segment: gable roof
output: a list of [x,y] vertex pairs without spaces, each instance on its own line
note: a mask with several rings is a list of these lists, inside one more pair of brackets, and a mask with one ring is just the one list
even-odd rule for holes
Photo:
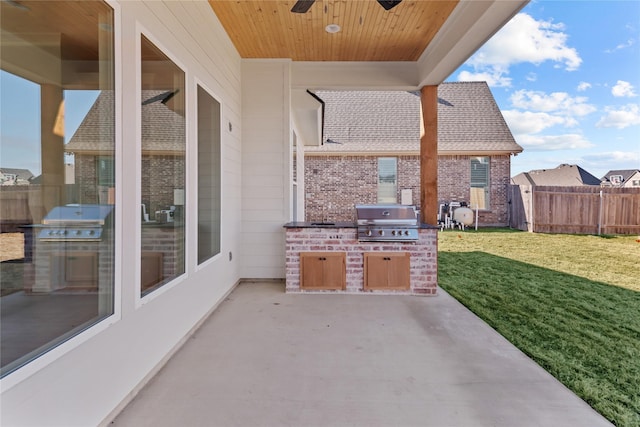
[[26,169],[12,168],[8,168],[0,167],[0,173],[4,175],[15,175],[18,180],[31,181],[34,177],[33,173],[30,170]]
[[[185,147],[184,127],[185,123],[184,117],[171,110],[162,100],[168,99],[169,92],[161,90],[142,90],[142,117],[149,117],[150,121],[143,121],[143,133],[145,137],[142,143],[142,152],[153,152],[158,154],[169,153],[184,153]],[[113,91],[102,91],[90,109],[73,136],[65,146],[65,151],[74,153],[93,154],[112,152],[114,148],[115,112],[114,108]],[[169,128],[173,132],[166,132]]]
[[640,169],[629,169],[625,170],[611,170],[605,174],[605,175],[601,180],[603,184],[611,184],[610,176],[622,176],[622,181],[616,185],[621,185],[626,182],[634,175],[640,172]]
[[[324,145],[317,147],[306,147],[305,153],[314,154],[417,154],[420,150],[420,137],[421,107],[419,94],[413,92],[391,91],[316,91],[317,95],[325,102]],[[438,85],[438,153],[443,154],[473,154],[520,153],[523,149],[515,141],[496,103],[486,82],[455,82]]]
[[512,183],[516,185],[560,186],[600,185],[600,180],[596,177],[577,165],[562,164],[553,169],[543,169],[520,173],[512,178]]

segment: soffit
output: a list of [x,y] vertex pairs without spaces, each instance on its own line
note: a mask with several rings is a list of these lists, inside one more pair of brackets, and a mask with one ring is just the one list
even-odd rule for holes
[[[211,6],[242,58],[289,58],[295,61],[417,61],[456,7],[458,0],[404,0],[388,12],[374,0],[316,0],[307,13],[291,13],[295,0],[272,1],[268,0],[208,0]],[[341,28],[340,32],[331,34],[324,31],[328,24],[338,24]]]
[[112,32],[111,9],[104,3],[96,1],[90,2],[79,2],[71,1],[65,2],[63,8],[58,1],[0,1],[0,13],[3,30],[16,35],[24,42],[37,46],[54,56],[66,60],[96,60],[99,55],[98,49],[100,33],[96,27],[102,16],[104,20],[99,30]]

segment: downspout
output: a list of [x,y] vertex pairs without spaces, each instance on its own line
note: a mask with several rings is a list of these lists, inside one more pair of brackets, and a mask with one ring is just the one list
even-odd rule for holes
[[306,92],[319,102],[321,105],[321,145],[324,145],[324,135],[325,113],[325,102],[318,96],[314,93],[307,89]]

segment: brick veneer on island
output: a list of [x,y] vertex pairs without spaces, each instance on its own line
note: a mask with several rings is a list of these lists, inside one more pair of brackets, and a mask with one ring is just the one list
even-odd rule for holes
[[[355,224],[347,222],[330,225],[317,225],[313,223],[299,222],[285,223],[286,237],[286,293],[302,292],[359,293],[379,293],[430,295],[435,295],[437,291],[437,227],[422,226],[419,230],[419,240],[410,242],[360,242],[357,238],[357,228]],[[300,276],[300,252],[341,252],[346,254],[346,289],[342,291],[322,291],[301,289]],[[385,291],[376,290],[372,291],[364,289],[364,253],[374,253],[376,252],[408,252],[410,256],[410,289],[406,291],[393,290]]]

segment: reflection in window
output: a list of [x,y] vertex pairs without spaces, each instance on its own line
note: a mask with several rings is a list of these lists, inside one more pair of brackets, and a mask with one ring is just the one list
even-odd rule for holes
[[[2,160],[0,175],[0,300],[1,374],[6,375],[113,313],[114,259],[114,138],[115,114],[114,101],[113,10],[102,1],[50,1],[46,2],[25,2],[18,7],[12,2],[0,2],[1,31],[0,62],[0,153]],[[110,160],[98,169],[97,156]]]
[[381,156],[378,160],[378,190],[377,203],[397,203],[397,158],[393,157],[386,158]]
[[220,104],[202,88],[199,85],[197,94],[198,100],[198,264],[202,263],[220,252],[220,176],[221,172],[220,163]]
[[141,294],[145,295],[184,273],[185,269],[184,251],[185,247],[184,221],[185,185],[185,73],[153,44],[146,37],[142,36],[141,51],[142,90],[141,121],[141,220],[142,224],[141,245]]
[[490,193],[489,188],[489,157],[471,157],[471,172],[470,205],[473,207],[477,207],[480,209],[490,209],[489,198]]

